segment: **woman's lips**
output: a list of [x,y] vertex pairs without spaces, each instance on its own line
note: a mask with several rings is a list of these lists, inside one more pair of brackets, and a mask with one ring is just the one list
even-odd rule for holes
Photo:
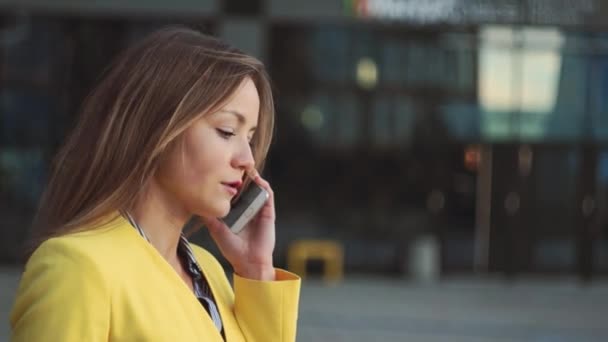
[[236,182],[232,182],[222,183],[228,192],[233,196],[237,194],[239,190],[242,185],[242,182],[240,181],[234,181]]
[[223,184],[224,188],[233,196],[234,196],[238,193],[238,189],[235,187],[227,184]]

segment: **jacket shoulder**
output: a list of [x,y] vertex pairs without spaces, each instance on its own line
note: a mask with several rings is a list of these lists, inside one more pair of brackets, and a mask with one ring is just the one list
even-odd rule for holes
[[117,265],[115,261],[125,254],[123,251],[128,250],[129,240],[133,232],[127,231],[119,219],[115,219],[107,224],[101,226],[86,230],[51,238],[45,241],[36,249],[27,262],[28,265],[34,263],[46,260],[57,260],[71,261],[68,263],[74,267],[89,267],[94,266],[102,271],[106,263],[109,268],[112,264]]

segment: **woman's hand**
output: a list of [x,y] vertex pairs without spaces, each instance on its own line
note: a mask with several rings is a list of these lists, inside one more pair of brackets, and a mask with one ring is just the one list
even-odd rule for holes
[[224,257],[230,262],[236,274],[244,278],[267,281],[276,279],[273,263],[273,254],[275,243],[275,217],[274,194],[269,184],[254,170],[251,178],[269,193],[269,198],[257,214],[240,233],[235,234],[220,220],[216,218],[201,218]]

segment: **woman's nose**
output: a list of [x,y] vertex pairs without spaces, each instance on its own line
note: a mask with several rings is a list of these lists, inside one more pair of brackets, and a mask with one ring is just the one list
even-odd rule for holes
[[254,167],[255,163],[251,146],[250,147],[249,142],[245,142],[239,149],[235,155],[233,159],[233,167],[246,170]]

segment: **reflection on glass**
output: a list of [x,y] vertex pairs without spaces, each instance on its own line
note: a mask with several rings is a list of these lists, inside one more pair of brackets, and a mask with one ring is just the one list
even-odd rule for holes
[[561,65],[561,55],[556,51],[541,51],[525,50],[521,52],[522,60],[522,68],[521,72],[522,76],[521,99],[520,110],[523,112],[530,112],[542,114],[546,114],[550,112],[554,109],[556,101],[557,89],[559,82],[558,78]]
[[358,85],[361,87],[368,90],[373,88],[377,86],[378,80],[378,69],[375,61],[371,58],[364,57],[359,60],[357,64],[356,73],[356,77]]
[[[578,119],[572,112],[573,104],[578,109],[583,107],[577,102],[572,103],[569,98],[563,101],[562,88],[569,74],[560,50],[564,42],[564,37],[557,29],[547,28],[517,28],[490,26],[482,29],[480,35],[482,43],[479,53],[479,99],[483,112],[482,133],[489,141],[502,138],[541,139],[549,136],[568,137],[576,134],[572,123]],[[569,83],[578,90],[585,89],[582,85]],[[560,106],[559,99],[571,106]],[[569,122],[566,126],[561,125],[564,119]],[[573,72],[573,77],[579,76]]]
[[363,136],[360,123],[361,115],[354,96],[349,94],[338,94],[318,93],[309,99],[309,103],[302,110],[300,116],[300,121],[303,126],[309,130],[318,145],[331,147],[351,147],[357,144]]
[[313,105],[309,105],[302,111],[301,116],[301,124],[309,130],[314,132],[320,130],[324,123],[324,118],[323,114],[319,108]]
[[505,112],[513,110],[515,102],[515,94],[513,94],[514,73],[513,66],[513,52],[505,49],[496,49],[489,47],[481,47],[479,54],[479,85],[478,83],[480,104],[485,111],[492,112],[492,111]]
[[330,102],[329,96],[326,94],[318,93],[310,98],[310,103],[303,108],[301,116],[301,122],[306,128],[310,128],[309,121],[318,120],[322,117],[322,124],[318,125],[318,129],[310,130],[311,135],[316,143],[320,145],[324,145],[330,143],[331,138],[330,133],[330,128],[335,120],[333,109]]
[[502,27],[488,27],[482,29],[480,33],[482,44],[479,50],[478,67],[478,97],[482,112],[481,127],[482,134],[485,139],[494,140],[511,137],[513,131],[509,113],[512,109],[515,101],[513,63],[513,52],[509,49],[513,40],[513,33],[510,28]]
[[522,38],[524,42],[524,49],[521,53],[522,62],[522,66],[521,74],[522,78],[520,111],[530,113],[546,114],[551,112],[555,107],[557,95],[557,90],[560,79],[560,71],[562,58],[559,50],[563,44],[564,38],[560,32],[556,29],[548,28],[542,29],[526,28],[521,30]]
[[376,64],[380,59],[381,50],[379,48],[380,38],[372,32],[368,30],[351,30],[350,31],[351,44],[349,54],[349,58],[341,63],[347,62],[350,69],[349,81],[358,82],[359,73],[359,64],[362,60],[367,61],[364,65],[367,64],[366,68],[369,74],[371,74],[373,68],[376,75],[376,81],[378,78],[378,68]]

